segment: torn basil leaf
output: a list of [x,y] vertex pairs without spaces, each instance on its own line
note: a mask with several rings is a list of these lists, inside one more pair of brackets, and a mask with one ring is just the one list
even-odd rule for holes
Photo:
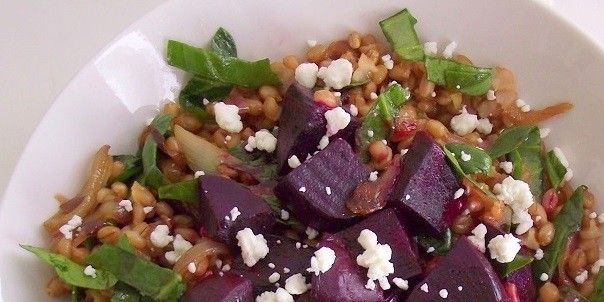
[[423,46],[418,37],[414,27],[417,21],[407,9],[405,9],[379,22],[379,24],[386,38],[394,50],[402,59],[409,60],[422,60],[424,57],[424,53]]
[[448,59],[431,56],[426,56],[424,64],[426,69],[427,79],[438,85],[444,86],[450,89],[459,91],[468,95],[475,96],[484,95],[491,88],[493,79],[493,73],[491,68],[485,68],[461,63]]
[[[491,164],[492,164],[490,156],[483,150],[477,147],[467,144],[455,143],[445,145],[446,149],[453,154],[456,159],[460,169],[466,174],[485,173],[489,173],[491,168]],[[469,156],[469,160],[464,160],[465,156]],[[464,155],[462,157],[462,151]]]
[[231,34],[224,28],[220,27],[215,33],[209,43],[208,48],[217,54],[224,56],[237,57],[237,50],[235,42]]
[[556,154],[553,149],[545,154],[544,159],[545,157],[545,165],[548,176],[552,187],[556,189],[560,187],[564,180],[565,175],[568,171],[566,167],[562,163]]
[[180,201],[188,203],[197,203],[199,199],[197,188],[197,179],[190,179],[192,180],[187,180],[176,183],[169,184],[159,187],[158,194],[160,199],[167,199]]

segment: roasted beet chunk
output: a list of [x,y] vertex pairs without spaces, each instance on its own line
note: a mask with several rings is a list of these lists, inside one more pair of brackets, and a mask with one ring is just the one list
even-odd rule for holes
[[286,279],[295,274],[300,273],[307,277],[307,282],[310,282],[310,274],[306,270],[310,264],[310,260],[314,253],[315,249],[311,247],[305,247],[296,244],[296,242],[288,238],[265,234],[264,236],[270,251],[265,258],[262,259],[252,267],[245,265],[240,255],[234,260],[231,271],[244,277],[250,280],[254,286],[256,292],[259,293],[268,290],[274,291],[276,288],[274,284],[269,282],[269,276],[276,272],[280,274],[279,282],[283,287]]
[[180,302],[229,302],[233,301],[246,302],[253,302],[254,300],[252,284],[250,281],[238,275],[229,272],[225,272],[221,275],[217,274],[211,275],[187,290],[181,298]]
[[347,247],[343,239],[336,235],[332,235],[325,238],[321,241],[320,246],[331,248],[335,253],[336,258],[334,263],[328,271],[317,276],[313,274],[311,294],[313,301],[330,302],[372,302],[385,301],[383,292],[378,285],[375,290],[370,290],[365,287],[367,280],[366,274],[361,267],[356,264],[356,255],[351,254]]
[[427,277],[416,285],[409,297],[408,301],[420,302],[425,301],[445,301],[441,296],[441,291],[446,290],[447,301],[495,302],[504,301],[508,301],[501,283],[497,275],[492,268],[489,262],[481,252],[476,248],[464,237],[460,237],[454,247],[444,259],[437,264]]
[[276,151],[276,159],[283,172],[290,171],[287,161],[292,155],[296,155],[302,162],[309,154],[314,154],[321,139],[325,135],[326,129],[326,121],[324,117],[327,108],[315,102],[314,102],[312,90],[297,84],[292,84],[287,90],[282,104],[283,108],[279,124],[278,139],[278,143]]
[[436,142],[427,133],[421,132],[416,135],[408,152],[401,162],[402,170],[396,182],[390,202],[392,206],[396,207],[403,218],[415,227],[419,227],[433,233],[441,233],[447,228],[447,217],[455,217],[457,213],[449,213],[449,211],[459,212],[460,208],[456,206],[457,202],[453,199],[454,193],[461,187],[458,180],[445,160],[444,153]]
[[230,244],[236,244],[235,237],[236,233],[240,230],[247,227],[253,230],[256,234],[270,232],[274,226],[275,220],[272,211],[266,202],[242,185],[230,179],[217,176],[205,175],[198,178],[198,189],[200,198],[198,206],[191,209],[192,216],[196,218],[197,222],[206,229],[209,235],[223,242]]
[[406,280],[422,273],[417,256],[405,231],[398,219],[393,209],[385,209],[369,216],[362,221],[337,233],[344,241],[349,251],[354,255],[362,254],[364,250],[361,245],[357,242],[357,238],[362,230],[367,229],[372,231],[377,235],[379,244],[388,244],[391,248],[393,252],[391,261],[394,265],[394,273],[389,276],[391,281],[395,276]]
[[355,216],[346,208],[346,202],[357,185],[369,177],[369,169],[356,157],[349,144],[340,139],[331,142],[328,146],[288,174],[275,186],[275,193],[291,210],[299,220],[318,230],[337,230],[354,221]]

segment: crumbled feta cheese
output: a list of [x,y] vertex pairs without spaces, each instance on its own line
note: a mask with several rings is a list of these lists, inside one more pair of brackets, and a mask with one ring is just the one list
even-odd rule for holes
[[601,267],[604,267],[604,259],[600,259],[596,261],[592,264],[591,271],[595,276],[600,271]]
[[493,191],[496,195],[498,199],[502,201],[512,209],[512,223],[519,224],[516,230],[516,234],[520,235],[526,232],[533,225],[533,221],[531,217],[528,213],[528,209],[533,203],[533,196],[527,183],[523,181],[513,179],[510,175],[499,184],[497,184],[493,187]]
[[540,248],[539,248],[535,251],[534,258],[537,260],[541,260],[544,256],[544,251]]
[[356,117],[357,115],[358,117],[358,107],[353,104],[350,104],[349,109],[351,115]]
[[394,273],[394,267],[392,262],[390,262],[392,255],[391,247],[387,244],[379,244],[378,239],[376,234],[370,230],[365,229],[361,231],[357,240],[361,246],[365,249],[363,253],[357,256],[356,260],[357,264],[368,269],[367,273],[367,277],[372,280],[377,280],[382,288],[382,289],[386,290],[390,288],[390,284],[388,283],[387,276]]
[[231,135],[226,135],[225,138],[225,142],[231,141],[232,137]]
[[215,264],[216,268],[220,269],[223,265],[223,263],[221,259],[216,259]]
[[374,182],[378,179],[378,173],[380,172],[376,171],[372,171],[374,172],[370,172],[369,179],[369,181]]
[[271,283],[276,283],[280,278],[280,274],[276,272],[274,272],[268,277],[268,281]]
[[283,271],[285,274],[290,273],[290,269],[288,267],[284,267],[283,270]]
[[177,234],[174,239],[173,244],[174,249],[175,250],[166,252],[164,256],[168,262],[172,264],[176,263],[181,256],[185,253],[191,248],[193,247],[193,245],[182,237],[181,235]]
[[491,122],[490,122],[488,118],[482,118],[478,120],[478,123],[476,129],[479,132],[486,135],[486,134],[490,134],[492,132],[493,126]]
[[376,100],[378,97],[377,93],[373,92],[371,92],[370,95],[370,99],[372,100]]
[[91,265],[89,265],[85,267],[83,273],[87,276],[91,276],[89,277],[96,278],[97,276],[96,271],[95,267],[94,269]]
[[424,43],[424,51],[426,55],[436,55],[438,52],[438,47],[437,42],[431,41]]
[[460,85],[456,85],[456,89],[460,89],[462,87]]
[[540,138],[544,138],[548,136],[550,134],[551,130],[550,128],[540,128],[539,130],[540,134]]
[[255,302],[294,302],[294,300],[293,296],[284,289],[282,288],[276,288],[278,289],[274,292],[266,291],[261,294],[261,295],[256,297]]
[[189,273],[194,274],[197,270],[196,264],[194,262],[190,262],[187,266],[187,271],[188,269]]
[[307,40],[307,46],[309,47],[313,47],[317,45],[317,41],[315,40]]
[[214,108],[215,118],[216,122],[220,128],[232,133],[236,133],[240,132],[243,128],[243,124],[241,120],[241,116],[239,114],[239,108],[235,105],[228,105],[223,102],[215,103]]
[[488,98],[486,99],[491,101],[496,99],[495,91],[493,90],[488,90],[486,96]]
[[255,235],[250,228],[245,228],[245,229],[238,231],[236,237],[238,241],[237,245],[241,248],[242,256],[245,264],[249,267],[254,266],[259,260],[265,258],[269,251],[266,240],[262,234]]
[[341,97],[341,92],[337,91],[332,93],[334,94],[333,95],[337,97]]
[[291,217],[290,216],[289,212],[283,209],[281,209],[280,212],[280,216],[282,220],[287,220]]
[[366,284],[365,287],[367,289],[371,290],[375,290],[376,286],[375,281],[370,279],[368,279]]
[[442,53],[443,57],[449,59],[453,57],[453,54],[455,50],[457,47],[457,42],[453,41],[446,46]]
[[153,206],[145,206],[147,207],[143,207],[143,210],[144,214],[147,214],[151,212],[154,208]]
[[326,135],[322,137],[317,147],[317,149],[322,150],[328,146],[329,142],[329,137]]
[[420,290],[421,290],[427,293],[429,292],[429,288],[427,283],[424,283],[421,287],[420,285]]
[[206,98],[205,97],[202,101],[202,103],[205,107],[206,106],[211,102]]
[[237,207],[233,207],[230,211],[230,215],[231,221],[235,221],[237,218],[237,217],[241,215],[241,213],[238,209]]
[[170,235],[169,234],[170,231],[168,226],[166,225],[157,225],[150,235],[150,240],[151,242],[155,247],[162,248],[166,246],[174,240],[174,237]]
[[426,251],[427,253],[431,253],[435,251],[435,248],[433,247],[429,247]]
[[353,71],[353,64],[344,58],[340,58],[331,62],[327,67],[322,67],[318,70],[317,77],[322,79],[328,88],[341,89],[350,84],[351,82]]
[[490,240],[488,244],[488,248],[490,252],[491,258],[496,260],[501,263],[508,263],[512,261],[520,250],[521,246],[520,245],[521,240],[515,237],[511,234],[506,234],[504,235],[499,235]]
[[368,137],[372,138],[374,135],[374,131],[373,130],[369,130],[367,131]]
[[330,187],[325,187],[325,190],[327,195],[331,195],[332,193],[332,192]]
[[75,230],[82,225],[82,219],[79,215],[74,215],[67,223],[63,225],[59,228],[59,232],[67,239],[72,239],[73,237],[73,231]]
[[513,172],[513,163],[509,161],[504,161],[499,163],[499,166],[505,173],[510,174]]
[[481,223],[481,224],[477,225],[472,231],[472,235],[468,236],[467,239],[472,243],[483,253],[486,251],[485,242],[485,237],[487,233],[487,229],[485,225]]
[[445,289],[441,289],[439,292],[439,296],[444,299],[446,299],[448,296],[448,291]]
[[294,169],[300,166],[302,164],[296,155],[292,155],[288,160],[288,166],[293,169]]
[[462,150],[461,152],[461,156],[460,157],[462,161],[468,161],[472,159],[471,155],[466,153]]
[[196,171],[194,174],[194,178],[199,178],[200,176],[204,176],[205,174],[205,172],[203,171]]
[[597,218],[597,214],[595,212],[591,212],[588,217],[591,219],[595,219]]
[[301,248],[302,244],[300,242],[296,242],[295,246],[296,246],[297,249]]
[[299,295],[305,293],[309,288],[309,284],[306,283],[306,278],[300,273],[298,273],[293,275],[286,279],[285,284],[285,290],[287,290],[290,294],[295,295]]
[[312,88],[315,86],[317,79],[317,75],[319,68],[317,64],[313,63],[302,63],[296,67],[295,72],[295,80],[303,86],[308,88]]
[[401,149],[400,153],[402,157],[404,155],[408,152],[408,149]]
[[308,237],[308,239],[312,240],[316,238],[318,236],[319,232],[316,230],[310,227],[307,227],[305,231],[305,232]]
[[274,269],[276,267],[274,263],[270,262],[272,263],[268,263],[268,267],[272,269]]
[[126,200],[122,200],[118,203],[118,207],[119,206],[125,210],[125,211],[129,212],[133,211],[133,209],[132,202],[130,200],[124,199]]
[[226,265],[223,265],[221,270],[225,272],[228,271],[230,271],[231,268],[229,264],[224,264]]
[[410,195],[408,193],[405,197],[405,200],[409,200],[410,199]]
[[436,95],[437,95],[435,91],[432,91],[431,93],[431,97],[436,97]]
[[588,276],[588,271],[584,269],[582,269],[578,275],[575,278],[576,283],[581,284],[582,284],[587,280]]
[[461,136],[468,134],[474,131],[478,125],[478,120],[477,115],[468,113],[464,105],[460,114],[453,117],[450,123],[452,130],[457,134]]
[[544,273],[541,274],[539,279],[544,282],[546,282],[549,278],[548,274]]
[[331,136],[335,134],[339,131],[347,127],[351,120],[351,117],[349,113],[345,111],[342,107],[336,107],[336,108],[326,111],[324,115],[327,122],[327,136]]
[[454,194],[453,198],[456,199],[460,198],[464,193],[466,191],[462,188],[461,188],[457,190]]
[[306,192],[306,187],[301,187],[300,186],[299,191],[303,193]]
[[269,131],[265,129],[260,129],[262,130],[257,131],[254,136],[250,136],[246,145],[245,149],[250,152],[254,150],[254,149],[263,150],[269,153],[273,153],[276,148],[277,142],[277,138]]
[[398,278],[393,278],[393,283],[399,288],[403,290],[408,290],[409,288],[408,280],[405,280],[401,278],[396,277]]
[[335,252],[331,248],[325,247],[321,247],[319,250],[315,251],[313,256],[311,258],[310,268],[307,269],[308,272],[312,272],[317,276],[321,273],[325,273],[331,268],[335,261],[336,257]]
[[394,64],[394,62],[389,54],[387,54],[383,56],[382,55],[381,59],[385,67],[389,70],[393,68]]
[[462,286],[458,286],[458,291],[462,291],[463,289],[463,287]]

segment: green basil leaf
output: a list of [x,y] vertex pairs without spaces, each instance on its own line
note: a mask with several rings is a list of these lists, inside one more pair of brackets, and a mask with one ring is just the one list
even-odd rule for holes
[[208,113],[204,104],[202,103],[204,98],[210,101],[221,99],[225,97],[229,94],[233,87],[232,85],[215,82],[194,76],[181,91],[179,95],[179,103],[182,108],[193,115],[200,120],[205,122],[209,121],[213,121],[213,117]]
[[497,199],[490,190],[489,186],[483,183],[476,181],[472,175],[467,175],[459,162],[454,154],[449,150],[448,150],[446,146],[443,146],[443,151],[445,155],[457,176],[461,178],[464,178],[471,182],[474,187],[479,189],[486,195],[494,200],[498,200]]
[[[143,173],[139,181],[142,185],[151,187],[156,189],[163,185],[170,183],[160,169],[157,166],[157,153],[158,145],[152,135],[148,135],[145,140],[141,153],[143,170]],[[161,135],[165,135],[169,129],[172,119],[172,115],[161,113],[155,117],[150,126],[156,129]]]
[[219,55],[224,56],[237,57],[237,50],[236,45],[233,38],[230,33],[226,30],[224,28],[220,27],[215,33],[210,42],[208,46],[209,50],[213,51]]
[[112,179],[112,182],[121,182],[125,183],[134,178],[142,173],[141,157],[135,155],[117,155],[113,156],[113,161],[120,161],[124,166],[123,170],[119,175]]
[[548,176],[552,187],[556,189],[559,188],[562,183],[567,172],[567,168],[563,165],[558,157],[553,150],[551,150],[545,154],[544,159],[545,157],[545,165]]
[[604,268],[600,267],[598,273],[594,282],[594,288],[588,300],[590,302],[599,302],[604,301]]
[[409,60],[422,60],[424,57],[424,52],[423,47],[418,37],[414,27],[417,21],[407,9],[404,9],[396,14],[378,22],[386,38],[394,50],[402,59]]
[[240,160],[241,164],[232,167],[246,172],[255,177],[258,181],[263,182],[275,180],[278,176],[279,169],[277,164],[271,161],[270,155],[264,152],[254,151],[256,152],[249,152],[244,149],[243,143],[229,149],[228,152],[236,158]]
[[513,178],[525,181],[529,186],[532,193],[536,200],[541,200],[543,193],[543,161],[541,153],[541,140],[538,128],[534,127],[532,131],[529,132],[526,140],[519,144],[517,148],[509,153],[510,158],[514,168],[512,174]]
[[160,301],[169,300],[176,300],[181,296],[185,289],[185,285],[180,275],[170,269],[161,267],[150,261],[110,244],[104,244],[99,247],[90,254],[85,260],[95,267],[109,272],[116,276],[118,280],[138,290],[141,294]]
[[166,134],[170,128],[171,123],[172,121],[172,117],[170,114],[164,113],[159,113],[152,121],[150,125],[150,127],[152,127],[156,129],[161,135],[166,135]]
[[211,51],[191,46],[181,42],[170,40],[167,47],[167,61],[171,65],[193,74],[194,76],[220,83],[225,85],[230,84],[250,88],[255,88],[265,85],[280,85],[281,83],[276,74],[271,71],[269,59],[265,59],[254,62],[246,61],[238,58],[221,56]]
[[453,237],[451,230],[447,229],[441,238],[437,238],[424,235],[417,236],[417,241],[420,246],[427,250],[433,247],[434,251],[429,254],[436,255],[446,255],[450,250],[452,245]]
[[583,206],[584,194],[587,189],[587,186],[579,186],[573,193],[567,202],[563,206],[559,213],[553,219],[554,229],[556,230],[553,241],[544,249],[544,256],[541,260],[537,260],[533,266],[533,271],[535,280],[539,280],[542,273],[546,273],[550,277],[553,275],[558,263],[559,258],[569,237],[574,233],[578,231],[581,223],[583,212]]
[[515,150],[524,142],[529,138],[529,134],[537,128],[533,125],[524,125],[504,129],[499,135],[495,141],[490,147],[487,151],[492,158],[497,158],[507,154]]
[[132,253],[136,252],[135,251],[134,247],[130,244],[128,237],[124,234],[122,234],[118,239],[118,240],[115,245],[119,248],[125,251]]
[[444,86],[450,89],[454,89],[468,95],[475,96],[486,94],[492,85],[493,73],[491,68],[478,67],[461,63],[448,59],[431,56],[426,56],[424,64],[426,69],[427,78],[436,84]]
[[139,292],[134,288],[122,282],[119,282],[114,286],[112,296],[110,302],[138,302],[141,300],[141,296]]
[[25,245],[21,245],[22,248],[32,253],[44,262],[54,268],[57,274],[65,283],[77,287],[102,290],[110,288],[118,281],[115,276],[109,272],[103,270],[99,267],[96,267],[96,278],[84,274],[84,266],[77,264],[63,255],[57,254],[43,248]]
[[506,277],[519,269],[531,264],[534,258],[525,256],[518,254],[511,262],[507,263],[500,263],[498,262],[494,264],[496,270],[502,277]]
[[[471,145],[458,143],[448,144],[444,147],[455,156],[460,167],[465,174],[486,173],[490,172],[492,162],[490,156],[483,150],[477,147]],[[471,158],[467,161],[462,160],[462,152],[471,156]]]
[[391,129],[390,125],[396,117],[401,106],[410,96],[408,89],[404,89],[399,85],[390,85],[384,92],[380,94],[366,116],[365,116],[357,133],[358,153],[365,162],[369,160],[369,156],[367,150],[370,143],[377,140],[385,139],[389,136]]
[[158,194],[160,199],[165,199],[176,200],[188,203],[198,203],[199,199],[197,188],[197,182],[196,178],[191,180],[187,180],[176,183],[169,184],[159,187]]

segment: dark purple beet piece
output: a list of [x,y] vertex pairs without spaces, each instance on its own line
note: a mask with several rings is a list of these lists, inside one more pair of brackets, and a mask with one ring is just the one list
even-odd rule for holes
[[[269,290],[274,291],[276,286],[268,281],[269,276],[275,272],[280,274],[280,283],[283,287],[286,279],[295,274],[300,273],[307,277],[307,283],[310,279],[310,274],[306,270],[310,265],[310,260],[316,250],[312,247],[296,247],[296,242],[288,238],[272,235],[264,235],[270,251],[266,257],[262,259],[252,267],[245,265],[240,255],[234,259],[231,271],[241,275],[251,281],[257,293]],[[283,268],[288,268],[290,272],[284,273]],[[269,263],[275,264],[273,268],[268,267]]]
[[375,290],[370,290],[365,288],[367,281],[366,273],[361,267],[356,264],[356,256],[351,254],[347,248],[343,239],[336,235],[333,235],[324,237],[320,244],[321,247],[328,247],[335,251],[336,258],[335,262],[327,272],[317,275],[312,274],[312,286],[311,293],[313,301],[330,302],[381,302],[385,301],[384,294],[378,284]]
[[446,211],[455,211],[460,212],[460,207],[456,207],[453,198],[454,193],[460,188],[460,183],[447,163],[443,152],[437,143],[425,132],[419,132],[415,137],[411,146],[401,162],[402,170],[395,184],[390,204],[398,209],[400,216],[405,218],[405,222],[409,221],[414,227],[424,228],[433,234],[442,233],[448,225],[446,218],[456,216],[460,213],[446,213]]
[[[223,242],[230,244],[236,244],[235,236],[237,232],[244,228],[250,228],[256,233],[268,233],[273,229],[275,222],[272,210],[264,200],[254,194],[248,189],[242,185],[230,179],[222,177],[209,175],[205,175],[198,178],[198,190],[200,198],[198,206],[190,208],[189,212],[197,221],[200,225],[204,227],[210,236]],[[241,214],[232,222],[230,212],[236,206]]]
[[533,278],[531,265],[527,265],[509,274],[504,280],[515,285],[517,294],[518,294],[519,302],[531,302],[536,301],[537,294]]
[[[501,282],[488,261],[485,257],[478,249],[473,246],[471,242],[464,237],[460,237],[454,247],[444,259],[429,273],[427,277],[416,285],[409,297],[408,301],[420,302],[425,301],[445,301],[439,294],[439,290],[446,289],[448,293],[447,301],[498,302],[508,301]],[[428,284],[428,293],[424,292],[420,287],[424,284]],[[462,285],[462,290],[457,289]]]
[[369,170],[358,158],[351,148],[349,144],[339,139],[332,142],[323,150],[285,176],[275,187],[275,194],[286,204],[299,220],[318,230],[337,230],[353,222],[355,218],[354,214],[350,212],[346,206],[346,202],[357,185],[369,177]]
[[411,242],[393,209],[385,209],[371,215],[366,218],[362,221],[337,233],[344,241],[349,251],[354,255],[362,254],[364,250],[361,245],[357,242],[357,238],[362,230],[367,229],[373,231],[377,236],[379,244],[388,244],[391,248],[393,252],[391,261],[394,265],[394,274],[390,275],[389,281],[395,277],[399,277],[405,279],[409,279],[422,273],[418,257],[414,252]]
[[314,101],[312,90],[295,83],[290,86],[286,92],[282,103],[283,109],[279,124],[278,139],[278,144],[276,150],[276,159],[282,172],[286,172],[290,170],[287,161],[292,155],[296,155],[301,161],[305,159],[308,154],[313,154],[317,149],[318,144],[326,131],[326,121],[323,115],[327,109],[325,106],[320,105]]
[[254,300],[252,284],[250,281],[238,275],[228,272],[224,272],[222,276],[218,274],[214,274],[204,279],[200,282],[189,288],[180,299],[181,302],[230,302],[234,301],[243,302],[253,302]]

